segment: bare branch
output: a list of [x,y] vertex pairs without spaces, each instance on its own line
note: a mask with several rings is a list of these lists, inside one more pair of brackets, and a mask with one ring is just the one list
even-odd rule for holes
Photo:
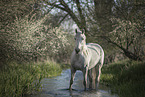
[[68,15],[67,13],[59,22],[57,25],[58,26],[61,24]]
[[66,11],[65,8],[62,7],[57,4],[54,4],[57,2],[52,3],[48,2],[45,1],[45,3],[49,5],[60,9],[64,11]]
[[82,24],[81,27],[82,25],[81,29],[85,29],[84,28],[86,29],[86,23],[85,18],[82,12],[81,6],[79,0],[76,0],[77,9],[79,13],[80,19]]

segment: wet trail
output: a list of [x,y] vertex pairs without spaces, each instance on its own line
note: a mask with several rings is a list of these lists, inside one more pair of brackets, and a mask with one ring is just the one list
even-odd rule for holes
[[115,95],[111,95],[109,91],[110,91],[107,87],[103,86],[100,85],[98,89],[99,90],[93,91],[84,91],[83,82],[83,75],[81,71],[77,71],[74,81],[73,85],[73,89],[71,93],[69,90],[68,91],[70,76],[70,69],[66,69],[68,70],[63,70],[62,74],[59,76],[51,78],[46,78],[41,81],[42,85],[42,92],[40,92],[36,95],[31,95],[26,97],[118,97]]

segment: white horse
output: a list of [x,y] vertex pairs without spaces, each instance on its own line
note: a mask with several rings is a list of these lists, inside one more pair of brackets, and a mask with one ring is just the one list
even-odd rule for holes
[[90,43],[86,44],[86,36],[84,34],[84,29],[82,32],[78,32],[76,29],[75,41],[76,39],[76,43],[73,53],[72,51],[71,60],[71,78],[70,83],[69,90],[72,90],[72,86],[76,70],[81,70],[83,72],[84,78],[84,88],[86,91],[87,85],[87,76],[89,76],[90,85],[89,86],[90,89],[96,89],[96,76],[97,78],[97,87],[98,87],[101,71],[102,65],[103,67],[104,57],[104,52],[101,46],[97,44],[93,43]]

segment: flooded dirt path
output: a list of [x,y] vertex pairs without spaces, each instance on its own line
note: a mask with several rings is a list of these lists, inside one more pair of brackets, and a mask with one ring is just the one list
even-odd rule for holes
[[42,85],[42,91],[37,94],[28,96],[31,97],[118,97],[115,95],[111,95],[110,92],[109,88],[106,87],[101,85],[99,86],[98,90],[94,91],[84,91],[83,80],[83,75],[81,71],[77,71],[74,81],[73,85],[73,89],[71,93],[69,90],[68,91],[70,76],[70,69],[66,69],[68,70],[63,70],[63,71],[60,76],[55,77],[51,78],[45,78],[41,81]]

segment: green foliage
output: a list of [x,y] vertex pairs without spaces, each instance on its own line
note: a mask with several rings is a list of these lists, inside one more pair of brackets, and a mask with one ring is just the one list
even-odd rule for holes
[[38,76],[42,76],[44,78],[49,77],[56,76],[61,73],[62,70],[60,65],[53,61],[47,61],[43,62],[39,62],[32,66],[35,68],[37,68],[36,71],[40,73],[39,74]]
[[145,62],[140,62],[132,61],[126,60],[128,61],[125,61],[114,63],[108,65],[103,67],[102,69],[101,82],[102,80],[103,84],[105,84],[110,86],[113,93],[117,93],[119,96],[120,97],[143,97],[145,94],[145,84],[144,86],[145,80]]
[[45,77],[50,77],[55,76],[61,73],[62,69],[61,70],[60,65],[52,61],[47,62],[47,61],[45,62],[36,63],[22,64],[18,64],[14,62],[11,63],[7,66],[5,66],[1,69],[0,74],[0,97],[19,97],[25,95],[23,94],[28,94],[35,93],[35,91],[37,91],[41,89],[41,85],[40,81]]

